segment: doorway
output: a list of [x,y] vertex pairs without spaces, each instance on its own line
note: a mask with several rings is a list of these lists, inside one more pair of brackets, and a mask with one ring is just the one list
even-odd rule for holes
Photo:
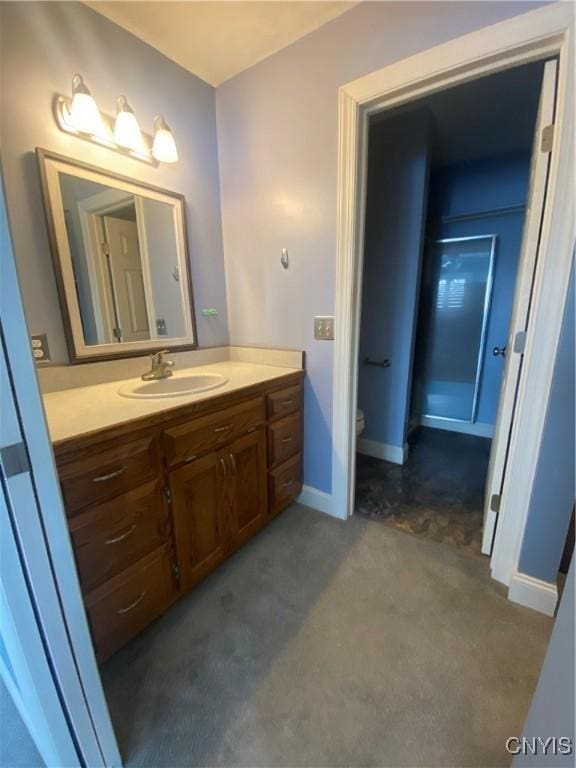
[[[572,147],[572,89],[567,30],[571,20],[560,5],[528,13],[523,24],[502,22],[497,37],[489,30],[471,34],[353,81],[340,89],[338,208],[334,390],[333,435],[333,487],[330,507],[335,516],[346,517],[353,513],[355,469],[357,356],[360,319],[360,294],[364,233],[360,222],[364,221],[368,124],[370,116],[453,86],[529,62],[559,56],[558,81],[547,106],[553,109],[553,127],[541,126],[537,138],[543,148],[553,133],[553,146],[542,174],[532,179],[528,242],[539,258],[532,283],[522,295],[523,311],[530,305],[530,320],[515,307],[512,325],[514,346],[505,368],[516,368],[517,385],[511,399],[516,416],[504,459],[508,466],[504,483],[500,460],[491,464],[488,475],[501,483],[501,496],[490,501],[498,502],[499,512],[493,511],[498,523],[492,545],[491,566],[492,577],[510,586],[515,578],[543,428],[571,266],[572,217],[565,215],[567,204],[572,209],[573,192],[570,167]],[[499,429],[500,416],[496,420],[495,431]]]
[[398,109],[385,111],[371,118],[369,135],[365,239],[359,354],[357,470],[355,512],[396,527],[479,554],[482,548],[484,494],[518,272],[530,176],[531,155],[545,62],[535,62],[440,92]]

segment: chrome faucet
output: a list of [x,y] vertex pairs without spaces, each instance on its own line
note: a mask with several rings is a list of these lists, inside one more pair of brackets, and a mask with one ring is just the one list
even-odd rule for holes
[[161,350],[150,356],[151,362],[151,369],[140,377],[144,381],[159,380],[167,378],[173,375],[171,368],[175,365],[174,361],[164,359],[164,355],[168,353],[168,350]]

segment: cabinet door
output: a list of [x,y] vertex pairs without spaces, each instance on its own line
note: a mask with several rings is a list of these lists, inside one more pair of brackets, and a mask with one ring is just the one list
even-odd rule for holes
[[223,458],[218,451],[183,466],[170,474],[170,483],[177,555],[180,572],[181,589],[188,589],[214,569],[224,558],[228,536],[226,531],[223,502],[224,486],[229,471]]
[[266,438],[264,430],[260,429],[235,441],[220,452],[227,460],[229,468],[229,486],[231,490],[229,497],[229,507],[231,547],[235,549],[253,536],[266,520],[267,506],[266,461]]

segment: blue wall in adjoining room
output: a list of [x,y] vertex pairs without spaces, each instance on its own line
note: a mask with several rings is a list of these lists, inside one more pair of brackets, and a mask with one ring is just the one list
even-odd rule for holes
[[547,582],[555,582],[563,550],[575,498],[575,480],[574,475],[575,459],[575,322],[574,273],[572,273],[568,300],[566,305],[543,434],[518,567],[519,571]]
[[[358,394],[358,405],[365,412],[366,426],[363,438],[399,447],[404,445],[409,400],[416,310],[418,298],[423,236],[425,222],[429,159],[429,114],[421,110],[398,116],[372,126],[370,131],[361,325],[359,352],[360,356]],[[376,359],[388,358],[391,362],[389,369],[362,365],[366,356]]]
[[504,365],[504,358],[491,355],[493,347],[506,345],[512,309],[517,271],[520,254],[525,211],[443,223],[441,217],[480,212],[526,204],[530,171],[530,157],[528,153],[517,153],[478,162],[458,164],[441,169],[431,175],[429,198],[429,220],[433,225],[428,234],[438,239],[497,234],[493,290],[481,377],[477,422],[493,425],[496,419],[501,381]]

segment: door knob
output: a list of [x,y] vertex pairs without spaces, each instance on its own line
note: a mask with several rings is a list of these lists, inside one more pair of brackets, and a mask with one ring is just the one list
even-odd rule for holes
[[499,347],[495,346],[492,351],[493,356],[497,357],[498,356],[502,356],[504,359],[506,352],[506,347]]

